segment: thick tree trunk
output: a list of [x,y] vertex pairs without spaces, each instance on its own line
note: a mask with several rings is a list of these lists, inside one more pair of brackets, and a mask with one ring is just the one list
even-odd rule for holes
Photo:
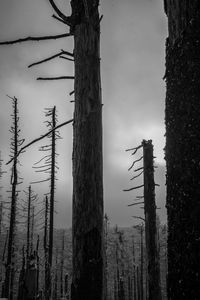
[[162,298],[161,294],[160,277],[160,272],[158,251],[157,238],[156,214],[155,193],[154,173],[153,158],[153,146],[151,140],[147,141],[144,140],[142,143],[143,147],[144,167],[144,199],[145,221],[145,233],[147,256],[147,265],[148,287],[148,300],[161,300]]
[[103,187],[102,164],[102,111],[101,94],[100,71],[99,37],[100,33],[99,26],[98,1],[94,0],[82,1],[73,1],[72,2],[72,16],[77,17],[79,22],[74,27],[74,34],[75,46],[74,50],[75,70],[75,101],[74,124],[73,161],[73,268],[72,291],[72,300],[103,300]]
[[199,0],[188,1],[179,0],[173,1],[165,0],[165,11],[168,17],[169,31],[169,36],[167,40],[166,59],[166,81],[167,85],[166,104],[166,152],[167,174],[167,201],[168,223],[168,299],[199,299],[200,295],[200,228],[199,224],[200,210],[200,170],[199,166],[200,156],[200,79],[200,70],[199,66],[200,56],[199,48],[200,44],[200,5]]

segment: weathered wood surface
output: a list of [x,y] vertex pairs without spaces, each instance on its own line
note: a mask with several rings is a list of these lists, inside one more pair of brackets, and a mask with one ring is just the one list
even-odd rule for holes
[[155,191],[154,173],[153,158],[153,146],[151,140],[147,141],[143,140],[142,144],[143,146],[144,170],[144,201],[145,223],[145,238],[146,242],[147,264],[147,269],[148,291],[148,300],[161,300],[162,298],[161,294],[160,277],[159,257],[158,252],[157,237],[156,214]]
[[[103,204],[102,147],[102,108],[101,97],[100,64],[99,41],[100,33],[98,7],[99,1],[91,0],[82,2],[72,1],[72,19],[74,23],[73,27],[75,44],[74,49],[75,77],[75,110],[74,114],[73,171],[73,267],[72,300],[103,300]],[[87,4],[85,7],[83,3]]]
[[166,180],[167,186],[168,237],[168,299],[199,299],[200,291],[200,228],[199,224],[200,210],[200,120],[200,63],[200,5],[199,1],[165,1],[169,27],[169,37],[167,41],[166,58],[166,82],[167,86],[166,103],[166,152],[167,174]]

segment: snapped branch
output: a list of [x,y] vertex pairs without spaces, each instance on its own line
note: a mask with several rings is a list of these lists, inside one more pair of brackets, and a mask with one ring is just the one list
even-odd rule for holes
[[130,180],[133,180],[138,177],[142,175],[144,172],[143,171],[141,172],[137,175],[131,178]]
[[6,45],[15,44],[23,42],[32,41],[51,40],[56,39],[67,37],[73,35],[70,33],[64,33],[66,34],[54,35],[53,36],[51,35],[47,36],[33,37],[20,38],[20,39],[9,41],[0,42],[0,45]]
[[134,218],[139,219],[145,222],[145,219],[141,217],[135,216],[131,216]]
[[139,146],[125,150],[128,151],[133,151],[133,150],[135,151],[131,154],[134,155],[142,146],[143,148],[143,145],[139,145]]
[[27,67],[29,68],[39,64],[41,64],[45,62],[49,61],[55,58],[60,56],[61,55],[65,54],[73,57],[74,56],[73,53],[71,53],[67,51],[61,50],[60,52],[54,55],[40,61],[33,63]]
[[73,79],[76,77],[72,76],[61,76],[59,77],[38,77],[37,80],[48,80],[46,81],[51,80],[58,80],[69,79]]
[[46,137],[54,131],[58,129],[63,126],[73,122],[73,119],[71,119],[67,121],[63,123],[62,123],[57,126],[53,128],[49,131],[43,135],[38,138],[35,139],[21,148],[18,152],[16,156],[12,157],[6,164],[7,166],[11,161],[12,163],[12,160],[17,158],[24,150],[33,144],[41,140]]
[[142,160],[143,158],[143,156],[133,162],[131,166],[132,167],[129,167],[128,171],[130,171],[133,167],[135,164],[136,163]]
[[71,26],[70,22],[69,21],[67,16],[63,14],[60,10],[56,5],[53,0],[49,0],[50,3],[52,7],[57,14],[64,22],[66,24],[69,26]]
[[140,204],[144,204],[144,202],[136,202],[138,203],[134,203],[127,205],[130,206],[134,206]]
[[131,189],[125,189],[122,191],[129,191],[137,189],[144,187],[144,183],[143,185],[138,186],[130,188]]

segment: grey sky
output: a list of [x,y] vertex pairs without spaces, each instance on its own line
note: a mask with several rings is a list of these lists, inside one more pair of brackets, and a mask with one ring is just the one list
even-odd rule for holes
[[[123,193],[122,189],[132,185],[129,179],[131,175],[127,170],[131,163],[131,156],[125,152],[126,148],[137,146],[144,139],[152,139],[159,166],[156,176],[157,181],[162,185],[157,190],[158,205],[163,207],[160,213],[165,220],[164,200],[164,189],[165,175],[163,154],[164,142],[164,115],[165,85],[162,79],[164,72],[164,47],[167,34],[166,21],[161,0],[102,0],[100,8],[101,12],[104,16],[102,21],[101,34],[102,81],[104,133],[104,183],[105,209],[113,224],[117,223],[122,226],[128,226],[133,224],[132,215],[141,214],[141,210],[126,207],[134,197],[134,193]],[[56,53],[62,48],[73,52],[73,38],[68,38],[59,41],[32,43],[0,47],[0,101],[1,105],[0,120],[0,133],[1,147],[4,160],[8,161],[9,138],[8,131],[11,124],[9,116],[11,112],[11,103],[6,94],[17,97],[19,101],[20,121],[22,128],[21,136],[28,142],[46,131],[44,120],[44,107],[57,106],[59,123],[69,119],[73,116],[73,104],[69,102],[74,98],[67,95],[73,90],[73,82],[71,81],[45,83],[34,80],[39,76],[73,75],[73,64],[60,59],[31,69],[26,68],[29,64]],[[64,25],[51,18],[53,12],[47,0],[2,0],[0,15],[0,40],[8,40],[20,37],[63,33],[69,30]],[[58,141],[58,146],[60,170],[58,174],[57,189],[57,207],[56,226],[71,226],[71,196],[72,192],[71,163],[72,141],[72,126],[70,125],[60,130],[63,140]],[[42,143],[31,148],[21,158],[21,174],[24,178],[24,187],[28,186],[30,181],[40,179],[31,167],[41,156],[37,149]],[[65,0],[57,0],[58,5],[69,15],[71,10]],[[39,195],[42,192],[38,186],[33,186]]]

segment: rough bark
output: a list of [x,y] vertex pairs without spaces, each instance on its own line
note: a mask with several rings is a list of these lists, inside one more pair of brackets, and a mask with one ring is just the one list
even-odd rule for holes
[[145,223],[145,233],[147,256],[147,265],[148,287],[148,300],[161,300],[162,298],[161,294],[160,277],[159,259],[158,254],[157,236],[156,215],[155,192],[154,174],[153,157],[153,146],[151,140],[147,141],[144,140],[142,143],[143,147],[144,169],[144,201]]
[[71,1],[72,7],[72,18],[74,21],[74,26],[70,29],[74,31],[74,37],[75,89],[74,133],[73,150],[73,251],[73,259],[72,300],[103,300],[103,204],[102,147],[102,113],[100,71],[99,34],[100,36],[98,7],[99,1],[94,0],[82,1]]
[[200,229],[199,225],[200,207],[200,170],[199,166],[200,154],[200,104],[199,100],[200,94],[200,70],[199,66],[200,56],[199,48],[200,42],[200,4],[198,0],[188,1],[179,0],[173,1],[165,0],[165,8],[168,18],[169,35],[166,45],[166,83],[167,87],[166,100],[166,133],[167,193],[168,233],[168,299],[199,299],[200,291]]

